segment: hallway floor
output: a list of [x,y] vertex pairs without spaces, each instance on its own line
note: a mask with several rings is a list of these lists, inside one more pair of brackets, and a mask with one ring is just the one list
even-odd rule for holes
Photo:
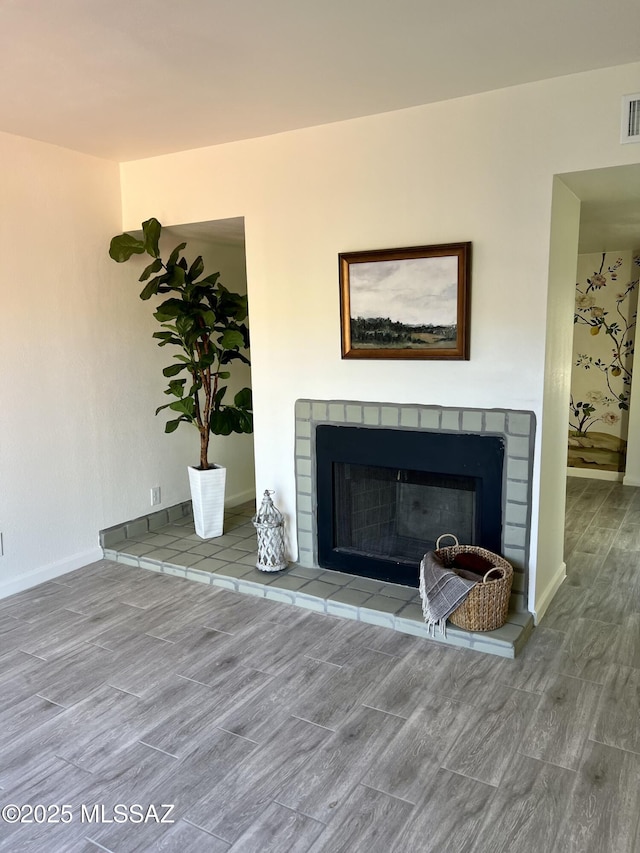
[[[421,638],[104,560],[0,602],[0,804],[70,805],[71,822],[10,824],[11,809],[0,826],[0,850],[56,853],[149,851],[315,853],[445,853],[635,853],[640,839],[640,490],[609,484],[569,480],[568,577],[521,655],[514,661],[449,647]],[[113,814],[139,815],[123,807],[140,804],[147,821],[116,822]]]

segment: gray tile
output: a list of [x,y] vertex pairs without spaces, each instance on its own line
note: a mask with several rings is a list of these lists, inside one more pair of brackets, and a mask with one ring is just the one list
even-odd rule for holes
[[436,693],[433,683],[435,671],[453,665],[458,651],[430,643],[430,647],[403,660],[391,669],[386,677],[371,684],[362,697],[363,703],[388,713],[407,718],[411,716],[417,709],[433,709],[434,699],[437,695],[435,715],[437,719],[439,712],[437,708],[451,707],[451,701]]
[[381,594],[391,598],[397,598],[405,601],[409,601],[415,598],[417,594],[416,588],[397,585],[395,584],[384,584],[380,591]]
[[282,806],[275,802],[271,802],[251,825],[229,849],[234,853],[278,853],[285,850],[291,853],[307,853],[314,841],[324,830],[324,824]]
[[424,616],[421,605],[411,602],[403,607],[401,611],[398,614],[401,618],[414,620],[423,624],[425,623]]
[[622,629],[618,626],[588,619],[580,618],[575,620],[566,636],[558,656],[554,659],[553,668],[557,672],[602,684],[607,676],[608,668],[615,658],[615,648]]
[[402,828],[413,811],[411,805],[381,792],[359,784],[338,808],[332,821],[324,832],[310,849],[308,853],[350,853],[360,850],[370,853],[388,853]]
[[277,573],[270,585],[272,587],[288,590],[298,590],[307,583],[307,579],[288,574]]
[[398,836],[391,849],[392,853],[407,853],[411,851],[447,851],[458,853],[470,853],[495,792],[493,787],[440,768],[426,782],[421,802],[414,810],[409,820]]
[[494,677],[500,682],[512,687],[536,693],[541,693],[553,675],[552,671],[559,656],[566,635],[562,632],[547,628],[539,627],[534,629],[533,633],[521,654],[514,660],[505,660],[497,661],[494,670]]
[[581,615],[590,592],[590,588],[578,588],[570,586],[565,582],[559,589],[540,623],[543,627],[567,631],[575,619]]
[[212,570],[219,574],[236,578],[247,578],[251,575],[252,579],[256,570],[252,567],[244,564],[240,564],[225,562],[212,558],[212,561],[206,559],[202,562],[205,564],[201,567],[206,569],[208,565],[215,563],[217,567]]
[[350,581],[349,586],[351,588],[369,592],[373,594],[379,592],[385,584],[383,582],[371,580],[367,578],[359,578],[357,577]]
[[377,757],[383,745],[389,742],[399,731],[404,721],[400,719],[369,708],[361,707],[356,709],[332,736],[325,740],[295,776],[277,790],[276,799],[280,803],[324,822],[330,819],[334,810],[349,794]]
[[486,698],[470,717],[469,723],[445,758],[443,766],[452,771],[492,785],[498,785],[510,763],[527,725],[539,701],[539,696],[494,684],[491,696]]
[[243,552],[237,550],[232,548],[227,547],[215,554],[215,559],[223,560],[230,562],[235,562],[239,559],[243,557]]
[[328,597],[331,602],[340,602],[355,607],[363,604],[371,598],[371,593],[347,587],[340,587]]
[[[214,573],[221,573],[230,574],[224,571],[230,564],[225,561],[210,557],[199,558],[196,564],[199,570]],[[244,567],[248,569],[249,571],[249,567]]]
[[153,561],[158,563],[162,563],[167,561],[171,561],[172,558],[178,555],[178,551],[167,548],[154,548],[153,550],[144,555],[144,559]]
[[571,789],[576,779],[573,772],[522,756],[517,755],[488,807],[482,830],[472,850],[476,853],[487,851],[502,853],[509,851],[549,851],[553,849],[557,834],[557,828],[562,822],[564,816],[566,791]]
[[330,571],[326,570],[321,572],[317,579],[322,582],[330,583],[336,586],[346,586],[351,581],[352,577],[351,575],[335,571]]
[[154,531],[138,537],[137,541],[151,544],[156,548],[170,547],[174,543],[177,541],[177,537],[168,535],[159,531]]
[[405,605],[405,601],[400,599],[390,598],[386,596],[377,594],[379,595],[374,595],[367,600],[364,606],[368,609],[379,611],[383,613],[388,613],[392,614],[399,613]]
[[613,665],[610,670],[601,692],[600,702],[595,720],[592,739],[611,746],[640,754],[640,728],[637,723],[640,718],[640,670],[629,666]]
[[580,615],[586,618],[619,626],[633,609],[634,598],[637,594],[633,588],[610,582],[596,580],[592,585],[586,599]]
[[310,581],[299,589],[301,593],[312,596],[325,599],[329,597],[341,588],[332,584],[324,583],[320,581]]
[[[397,663],[397,659],[371,650],[364,649],[354,651],[351,659],[341,666],[328,669],[291,705],[292,713],[315,724],[331,728],[335,728],[343,723],[353,711],[354,707],[364,699],[365,692],[371,689],[372,685],[382,680]],[[311,648],[308,655],[313,656],[315,649]]]
[[290,574],[300,577],[306,578],[310,580],[318,580],[324,570],[293,564],[289,570]]
[[631,613],[622,623],[617,643],[614,649],[613,658],[616,663],[631,666],[640,666],[640,613]]
[[223,547],[207,543],[203,543],[203,544],[192,547],[189,550],[190,553],[199,555],[202,557],[214,557],[218,553],[223,550]]
[[275,728],[273,737],[209,788],[201,799],[187,810],[185,817],[193,824],[214,833],[216,837],[232,843],[238,840],[252,825],[278,793],[313,757],[323,742],[333,735],[331,731],[298,719],[288,718]]
[[198,567],[203,558],[198,555],[194,555],[189,553],[179,553],[163,561],[163,563],[183,567],[188,567],[193,568]]
[[640,788],[640,756],[600,744],[588,742],[579,768],[574,786],[566,796],[567,810],[564,821],[559,832],[553,853],[602,853],[609,850],[618,853],[635,853],[637,849],[637,838],[639,815],[637,804],[637,792]]
[[601,686],[583,680],[562,675],[558,675],[549,682],[541,698],[538,707],[534,709],[519,750],[522,754],[573,770],[578,768],[581,756],[588,737],[591,724],[595,717],[602,689]]
[[466,723],[464,711],[459,704],[432,696],[422,696],[422,702],[387,745],[382,750],[361,778],[362,783],[408,802],[415,804],[421,801],[424,793],[424,767],[440,767],[444,757],[461,733]]

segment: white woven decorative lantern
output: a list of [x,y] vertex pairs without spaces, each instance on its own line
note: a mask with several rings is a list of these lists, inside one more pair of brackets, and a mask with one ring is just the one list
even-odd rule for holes
[[288,564],[285,557],[284,528],[284,517],[274,505],[270,496],[274,492],[265,490],[261,506],[256,515],[252,520],[257,532],[258,548],[258,559],[255,567],[261,571],[272,572],[279,571],[286,568]]

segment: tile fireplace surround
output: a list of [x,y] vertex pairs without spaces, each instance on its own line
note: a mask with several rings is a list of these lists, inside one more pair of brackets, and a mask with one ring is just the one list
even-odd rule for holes
[[321,424],[431,432],[459,433],[500,436],[505,442],[502,505],[502,531],[501,552],[514,567],[514,575],[511,608],[518,612],[526,612],[531,505],[531,483],[535,426],[535,418],[532,412],[495,409],[488,410],[448,408],[402,404],[300,399],[295,404],[297,529],[299,564],[311,568],[318,568],[316,524],[315,443],[316,427]]

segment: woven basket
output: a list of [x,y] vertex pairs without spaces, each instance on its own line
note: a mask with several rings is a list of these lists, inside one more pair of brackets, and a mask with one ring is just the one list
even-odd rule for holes
[[[485,574],[483,581],[476,584],[465,600],[449,617],[450,622],[461,629],[472,631],[490,631],[499,628],[506,622],[509,604],[513,573],[513,568],[504,558],[483,548],[470,545],[459,545],[457,538],[452,534],[444,534],[437,539],[435,554],[447,568],[451,568],[456,556],[462,553],[470,553],[475,554],[491,562],[494,567]],[[440,541],[446,537],[454,538],[456,545],[440,548]]]

